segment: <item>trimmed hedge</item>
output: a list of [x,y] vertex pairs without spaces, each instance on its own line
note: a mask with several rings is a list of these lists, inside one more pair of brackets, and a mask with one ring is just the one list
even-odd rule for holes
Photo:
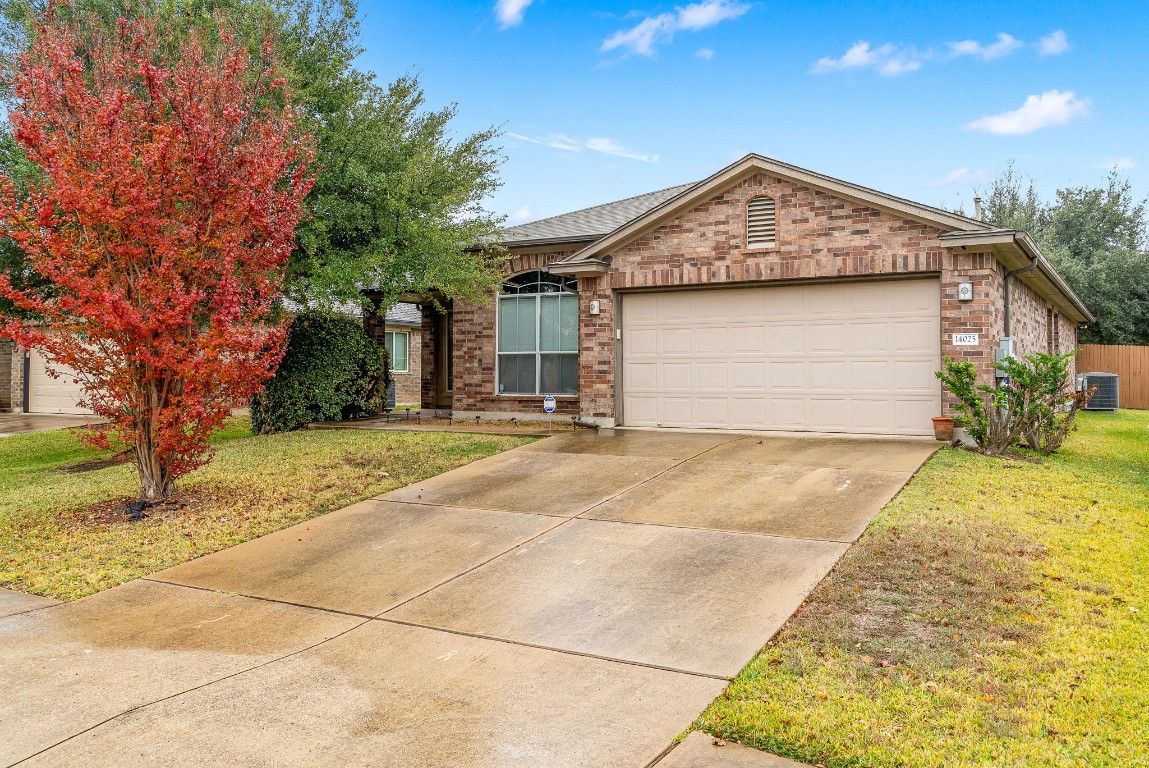
[[297,430],[311,422],[339,420],[378,412],[389,380],[385,350],[375,343],[356,320],[342,315],[311,311],[299,314],[292,322],[286,352],[275,375],[251,402],[252,430],[259,434]]

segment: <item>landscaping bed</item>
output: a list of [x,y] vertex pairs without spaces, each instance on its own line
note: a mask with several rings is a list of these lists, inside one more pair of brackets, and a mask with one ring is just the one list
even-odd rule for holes
[[259,536],[528,442],[529,438],[472,434],[349,430],[316,430],[252,437],[247,419],[235,419],[214,439],[216,460],[179,481],[180,496],[173,503],[145,511],[142,519],[129,523],[123,502],[138,488],[131,465],[98,466],[102,456],[81,445],[76,430],[57,430],[0,439],[0,587],[63,599],[74,599]]
[[1144,763],[1149,744],[1149,412],[1125,411],[1114,414],[1082,414],[1080,429],[1059,452],[1037,464],[951,449],[940,451],[878,517],[801,609],[695,723],[710,733],[805,762],[827,766],[1127,766]]

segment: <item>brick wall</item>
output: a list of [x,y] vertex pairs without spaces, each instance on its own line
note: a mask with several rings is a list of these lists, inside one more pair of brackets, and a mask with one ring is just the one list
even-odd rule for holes
[[23,408],[23,353],[16,347],[15,343],[9,340],[0,340],[0,411],[7,412],[21,412]]

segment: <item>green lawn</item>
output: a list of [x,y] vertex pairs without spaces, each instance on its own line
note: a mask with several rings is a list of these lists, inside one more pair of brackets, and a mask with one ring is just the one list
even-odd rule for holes
[[826,768],[874,766],[1149,766],[1149,411],[1125,411],[1115,414],[1087,413],[1061,453],[1040,464],[991,458],[959,450],[941,450],[881,514],[797,614],[696,722],[698,729]]
[[95,504],[130,496],[138,489],[132,468],[123,465],[79,473],[63,473],[56,468],[96,458],[97,454],[82,445],[73,429],[0,438],[0,586],[63,599],[74,599],[247,540],[530,441],[526,438],[452,433],[351,430],[316,430],[252,438],[247,421],[236,419],[215,437],[216,460],[179,481],[179,490],[193,502],[181,512],[166,511],[137,523],[105,522],[90,513]]

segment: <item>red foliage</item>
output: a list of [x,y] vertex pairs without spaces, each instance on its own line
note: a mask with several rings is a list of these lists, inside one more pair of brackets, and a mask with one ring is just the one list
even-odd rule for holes
[[111,423],[111,431],[89,434],[97,445],[115,437],[134,450],[144,498],[170,495],[175,478],[209,461],[208,438],[227,416],[232,403],[249,399],[275,371],[285,344],[285,321],[273,313],[304,199],[311,185],[309,139],[297,132],[283,81],[226,34],[210,47],[194,37],[174,49],[149,20],[119,21],[112,29],[96,20],[81,27],[49,18],[40,25],[35,46],[18,60],[10,120],[17,140],[44,173],[29,195],[22,195],[7,178],[0,179],[0,234],[14,239],[27,255],[30,268],[53,284],[45,294],[17,291],[6,275],[0,275],[0,294],[39,320],[0,317],[0,332],[72,369],[85,391],[84,404]]

